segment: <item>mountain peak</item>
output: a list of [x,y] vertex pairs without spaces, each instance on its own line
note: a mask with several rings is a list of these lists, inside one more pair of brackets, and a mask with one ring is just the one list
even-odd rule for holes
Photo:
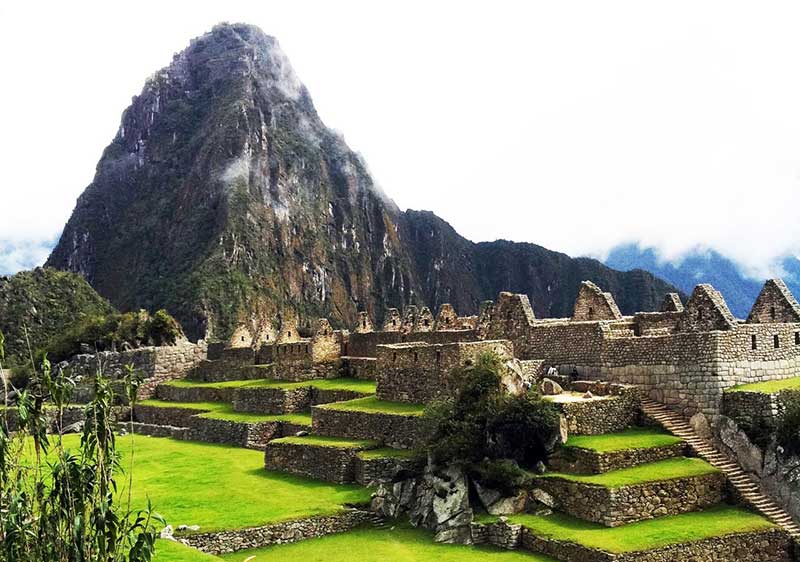
[[247,24],[221,24],[196,39],[166,67],[152,76],[124,113],[118,134],[102,154],[94,180],[81,196],[47,265],[81,273],[99,292],[122,310],[165,308],[180,320],[188,336],[228,336],[244,324],[254,333],[268,333],[285,315],[307,320],[324,315],[347,326],[364,310],[379,322],[386,308],[414,304],[434,307],[449,300],[463,314],[475,313],[480,303],[503,289],[527,293],[540,315],[568,314],[581,280],[592,279],[616,297],[624,311],[655,308],[670,287],[649,277],[617,273],[594,261],[577,260],[531,245],[472,244],[431,212],[403,213],[377,188],[363,159],[321,121],[308,94],[276,40]]

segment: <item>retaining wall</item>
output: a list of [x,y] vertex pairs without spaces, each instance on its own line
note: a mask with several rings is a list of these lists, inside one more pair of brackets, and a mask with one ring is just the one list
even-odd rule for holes
[[312,433],[324,436],[341,437],[351,439],[365,439],[378,441],[394,448],[412,448],[424,440],[421,416],[391,414],[330,409],[323,406],[314,406],[312,410]]

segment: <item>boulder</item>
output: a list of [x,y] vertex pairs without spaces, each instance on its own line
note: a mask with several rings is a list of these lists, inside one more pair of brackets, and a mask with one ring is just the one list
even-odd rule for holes
[[690,424],[699,437],[706,440],[710,440],[712,437],[711,427],[706,416],[702,412],[698,412],[690,418]]
[[520,491],[514,496],[505,497],[500,499],[486,509],[492,515],[507,515],[525,512],[528,501],[528,494],[524,491]]
[[569,426],[566,418],[562,413],[559,420],[559,436],[562,444],[566,444],[568,440],[569,434]]
[[532,500],[548,508],[553,509],[556,507],[556,501],[554,497],[545,491],[538,488],[536,488],[530,491],[530,496]]
[[557,395],[563,393],[563,388],[556,382],[548,378],[544,378],[540,383],[539,387],[541,394],[546,396]]
[[745,432],[739,429],[735,421],[725,416],[720,416],[717,422],[716,429],[717,439],[739,463],[745,471],[758,474],[762,471],[764,460],[762,450],[751,442]]

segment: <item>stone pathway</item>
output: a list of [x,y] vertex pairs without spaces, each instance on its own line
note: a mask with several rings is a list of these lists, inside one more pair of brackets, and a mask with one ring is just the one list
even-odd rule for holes
[[744,501],[771,521],[781,527],[793,537],[796,541],[800,540],[800,527],[782,507],[761,492],[757,483],[736,463],[720,452],[708,441],[699,437],[689,424],[683,417],[651,399],[642,399],[641,406],[644,413],[657,422],[670,432],[685,441],[696,454],[723,472],[731,484]]

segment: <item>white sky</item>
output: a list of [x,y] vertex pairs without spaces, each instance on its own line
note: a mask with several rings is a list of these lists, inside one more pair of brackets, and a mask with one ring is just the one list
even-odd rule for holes
[[91,180],[98,157],[116,132],[122,112],[150,74],[169,63],[173,54],[221,20],[252,22],[279,39],[327,124],[341,131],[354,149],[363,153],[381,187],[403,208],[431,209],[472,240],[510,239],[535,242],[566,253],[599,255],[618,242],[637,240],[673,256],[701,242],[756,269],[780,254],[800,251],[800,5],[796,2],[511,1],[475,2],[223,1],[41,2],[17,0],[0,3],[0,272],[36,264],[47,256],[47,244],[59,234],[78,196]]

